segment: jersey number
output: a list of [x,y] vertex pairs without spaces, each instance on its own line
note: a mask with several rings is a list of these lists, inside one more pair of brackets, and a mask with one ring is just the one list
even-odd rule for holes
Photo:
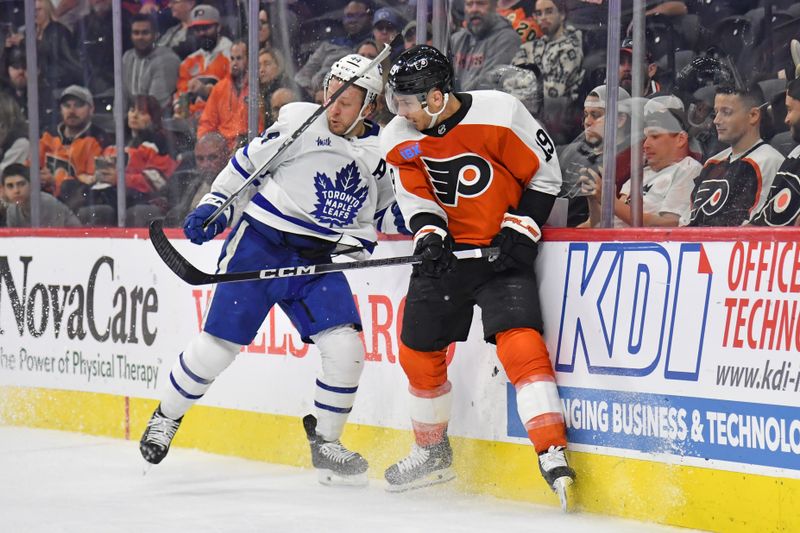
[[555,151],[555,146],[553,142],[547,133],[543,129],[539,129],[536,133],[536,141],[537,145],[541,148],[545,155],[546,162],[549,162],[552,158],[553,154]]

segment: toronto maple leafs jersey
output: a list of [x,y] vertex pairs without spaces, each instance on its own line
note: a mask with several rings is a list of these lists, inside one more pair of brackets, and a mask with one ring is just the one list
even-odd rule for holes
[[[365,122],[368,131],[361,137],[348,139],[331,133],[323,113],[316,121],[270,164],[269,170],[263,172],[254,183],[257,189],[244,210],[245,215],[278,230],[336,242],[343,248],[362,247],[371,252],[377,239],[374,223],[377,210],[385,224],[380,230],[392,234],[389,219],[385,215],[394,198],[389,177],[384,177],[386,167],[379,150],[379,126]],[[216,178],[212,186],[212,194],[228,197],[264,163],[276,154],[283,143],[318,109],[319,105],[301,102],[288,104],[282,107],[276,123],[242,149],[237,150],[225,169]]]
[[432,214],[446,221],[450,232],[457,243],[484,246],[498,233],[505,212],[518,206],[522,194],[527,188],[555,196],[561,188],[561,172],[553,142],[542,127],[515,97],[498,91],[475,91],[456,94],[462,105],[452,116],[432,128],[419,132],[404,117],[394,117],[381,134],[381,146],[396,189],[397,201],[407,222],[417,215]]

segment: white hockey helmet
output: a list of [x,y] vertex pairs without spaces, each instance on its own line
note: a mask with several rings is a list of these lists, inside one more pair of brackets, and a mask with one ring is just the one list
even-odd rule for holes
[[[358,54],[350,54],[343,57],[334,63],[325,79],[324,87],[326,101],[328,97],[328,86],[331,78],[334,77],[344,81],[348,81],[359,73],[371,60]],[[366,90],[367,94],[365,100],[365,104],[373,103],[383,91],[383,73],[381,65],[377,64],[362,74],[353,84]]]

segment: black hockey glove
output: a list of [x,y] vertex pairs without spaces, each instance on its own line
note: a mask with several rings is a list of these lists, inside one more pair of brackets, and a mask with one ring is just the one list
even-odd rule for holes
[[422,255],[422,261],[418,266],[418,271],[427,276],[436,278],[441,277],[442,274],[453,270],[457,260],[453,254],[454,241],[447,231],[437,226],[427,225],[418,230],[414,238],[414,255]]
[[541,231],[538,225],[531,217],[510,213],[506,213],[501,224],[501,229],[491,242],[491,246],[499,248],[499,255],[489,260],[493,263],[494,270],[498,272],[508,269],[532,269],[538,252],[538,242],[541,237]]

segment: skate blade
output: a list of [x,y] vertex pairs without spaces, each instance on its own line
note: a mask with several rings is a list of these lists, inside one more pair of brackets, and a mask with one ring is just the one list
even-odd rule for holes
[[342,486],[363,487],[368,485],[368,480],[367,473],[352,475],[342,475],[326,469],[318,469],[318,480],[320,484],[328,486]]
[[555,480],[553,484],[553,489],[559,498],[561,510],[564,512],[570,512],[568,493],[568,487],[572,485],[573,479],[567,476],[563,476]]
[[445,483],[453,480],[456,476],[455,472],[449,468],[438,470],[426,476],[404,484],[388,484],[386,488],[386,492],[398,493],[425,488],[431,486]]
[[146,476],[152,468],[155,465],[151,463],[146,461],[145,460],[145,464],[143,466],[142,472],[142,476]]

